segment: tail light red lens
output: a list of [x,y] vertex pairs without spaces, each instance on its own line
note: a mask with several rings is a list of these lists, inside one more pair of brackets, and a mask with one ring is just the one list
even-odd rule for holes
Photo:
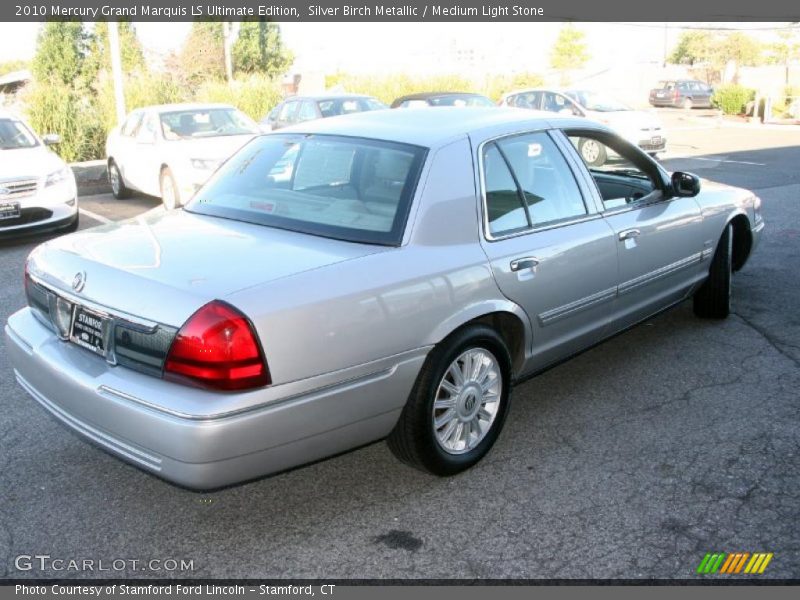
[[226,303],[216,300],[205,305],[194,313],[178,332],[167,355],[164,367],[166,377],[173,380],[186,380],[204,387],[223,390],[239,391],[270,385],[271,379],[268,368],[255,332],[249,320],[240,312]]

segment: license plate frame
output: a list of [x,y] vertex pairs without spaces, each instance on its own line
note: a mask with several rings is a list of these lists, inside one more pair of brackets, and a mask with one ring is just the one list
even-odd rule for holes
[[654,136],[650,138],[650,143],[654,146],[658,146],[662,144],[664,139],[660,136]]
[[21,206],[19,202],[0,202],[0,220],[5,220],[17,218],[21,217]]
[[79,305],[74,305],[69,333],[69,340],[79,346],[103,357],[107,357],[110,326],[110,321],[108,317]]

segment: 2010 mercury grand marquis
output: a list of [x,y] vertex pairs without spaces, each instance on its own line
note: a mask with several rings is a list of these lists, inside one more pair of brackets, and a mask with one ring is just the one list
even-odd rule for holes
[[[759,199],[748,191],[703,181],[688,173],[667,174],[653,159],[603,126],[581,119],[506,108],[376,112],[318,121],[254,139],[224,165],[183,210],[106,225],[47,242],[30,253],[24,278],[29,305],[11,316],[5,329],[11,361],[19,384],[58,419],[111,452],[169,480],[194,488],[212,488],[275,472],[386,437],[394,453],[405,462],[440,475],[455,474],[480,460],[496,440],[509,409],[511,385],[691,295],[697,315],[721,319],[729,313],[732,272],[743,267],[763,230]],[[586,167],[576,149],[577,139],[594,139],[620,157],[597,168]]]

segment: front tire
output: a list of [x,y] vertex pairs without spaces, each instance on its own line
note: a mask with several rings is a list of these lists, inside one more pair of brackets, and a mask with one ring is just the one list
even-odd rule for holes
[[596,140],[587,138],[581,138],[578,144],[578,149],[582,158],[587,165],[598,167],[604,165],[607,160],[607,152],[605,146]]
[[131,196],[131,191],[126,186],[122,175],[115,161],[110,160],[108,166],[108,178],[113,197],[118,200],[126,199]]
[[682,103],[682,108],[686,110],[691,110],[693,107],[693,103],[692,99],[688,98],[685,98]]
[[160,184],[161,196],[164,207],[168,210],[173,210],[181,206],[181,202],[179,190],[175,179],[171,171],[168,167],[164,167],[161,172],[160,179]]
[[483,458],[495,442],[503,426],[510,403],[511,359],[502,338],[489,326],[474,324],[459,330],[436,346],[427,358],[398,422],[388,438],[388,445],[397,458],[413,467],[441,476],[453,475],[471,467]]
[[733,235],[732,226],[728,223],[720,239],[709,270],[709,276],[699,289],[694,293],[693,306],[695,314],[702,318],[724,319],[731,313]]

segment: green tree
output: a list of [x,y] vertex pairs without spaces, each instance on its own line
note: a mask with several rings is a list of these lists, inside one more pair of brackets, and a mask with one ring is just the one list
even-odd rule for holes
[[[101,71],[111,71],[110,45],[107,22],[97,22],[88,38],[87,46],[88,50],[88,55],[86,60],[85,71],[87,78],[93,81]],[[144,51],[138,39],[133,24],[123,21],[118,24],[120,50],[122,69],[125,74],[145,69]]]
[[705,63],[711,61],[714,56],[716,41],[710,32],[701,30],[690,30],[682,33],[675,48],[669,57],[668,62],[675,64],[683,64],[694,65],[698,63]]
[[567,24],[562,27],[550,53],[550,64],[552,68],[562,72],[562,83],[566,83],[568,79],[568,72],[572,70],[581,68],[585,65],[589,58],[587,46],[584,40],[586,34],[570,24]]
[[237,39],[233,46],[233,62],[235,71],[251,74],[262,74],[272,77],[284,74],[291,65],[294,59],[292,52],[283,45],[281,37],[280,26],[276,23],[261,20],[242,22]]
[[35,78],[40,81],[55,81],[69,85],[73,85],[80,80],[83,73],[84,60],[87,52],[87,34],[81,22],[46,22],[40,31],[37,43],[37,49],[31,65],[32,72]]
[[800,60],[800,43],[796,34],[796,30],[785,30],[778,33],[779,41],[768,46],[766,50],[767,54],[766,58],[768,63],[782,65],[785,67],[785,84],[788,85],[789,81],[789,72],[790,66],[793,61]]
[[222,22],[206,21],[208,22],[194,22],[184,45],[178,57],[177,64],[177,75],[186,83],[190,85],[197,85],[203,81],[224,79],[225,75],[225,65]]

